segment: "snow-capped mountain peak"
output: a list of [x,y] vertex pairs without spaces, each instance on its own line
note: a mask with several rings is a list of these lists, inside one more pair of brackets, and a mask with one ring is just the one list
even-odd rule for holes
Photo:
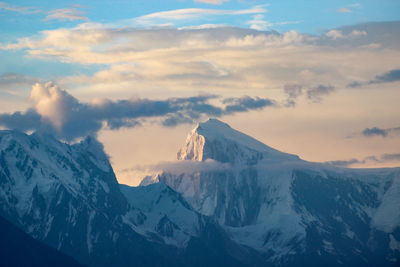
[[270,147],[245,134],[242,133],[232,128],[227,124],[216,119],[210,119],[203,123],[199,123],[191,132],[188,136],[185,144],[178,153],[178,160],[189,160],[204,161],[208,159],[212,159],[220,162],[236,164],[241,163],[247,165],[253,165],[263,159],[274,160],[294,160],[298,159],[298,156],[281,152]]

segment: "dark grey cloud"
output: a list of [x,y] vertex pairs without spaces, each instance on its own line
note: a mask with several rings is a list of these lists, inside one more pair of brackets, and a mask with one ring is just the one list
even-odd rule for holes
[[391,161],[400,161],[400,153],[395,153],[397,154],[385,154],[381,156],[381,160],[386,161],[384,162]]
[[284,87],[284,91],[287,96],[287,101],[286,106],[291,107],[295,106],[296,104],[296,99],[303,93],[302,87],[303,89],[302,85],[298,84],[285,84]]
[[241,112],[246,112],[252,110],[257,110],[262,109],[269,106],[276,106],[275,101],[265,98],[244,96],[237,98],[226,98],[221,100],[221,103],[225,106],[220,107],[205,103],[199,104],[190,108],[191,109],[184,112],[177,112],[169,115],[162,121],[162,125],[169,127],[173,127],[179,124],[188,123],[192,123],[203,115],[215,117],[219,117],[224,115],[228,115]]
[[261,98],[257,97],[253,98],[248,96],[243,96],[245,97],[237,98],[227,98],[222,101],[222,102],[227,105],[225,106],[224,115],[226,114],[230,114],[238,112],[246,112],[250,110],[259,109],[261,109],[267,106],[276,106],[275,102],[269,99]]
[[388,135],[388,131],[386,129],[382,129],[377,127],[372,127],[374,128],[367,128],[362,131],[362,133],[363,135],[368,137],[373,136],[379,136],[386,137]]
[[[136,99],[112,101],[104,100],[95,104],[83,103],[66,92],[57,88],[51,84],[37,87],[37,95],[35,99],[39,103],[34,107],[23,112],[7,113],[0,114],[0,126],[11,129],[16,129],[21,131],[38,130],[46,131],[66,140],[71,140],[88,135],[95,135],[105,125],[110,129],[114,130],[124,127],[138,127],[144,121],[151,118],[161,118],[161,124],[168,127],[172,127],[184,123],[192,123],[207,116],[219,117],[225,115],[273,106],[273,101],[268,99],[246,96],[239,98],[231,98],[223,99],[215,95],[202,95],[193,97],[177,98],[171,98],[163,100]],[[220,101],[220,105],[207,103],[212,99]],[[54,103],[49,103],[48,99],[56,99]],[[45,103],[46,107],[45,112],[41,109]],[[54,97],[48,98],[51,93]],[[52,90],[47,91],[46,86]],[[41,97],[45,100],[42,104]]]
[[366,137],[370,137],[377,136],[386,137],[390,134],[400,134],[400,127],[392,128],[388,128],[384,129],[376,127],[371,127],[373,128],[367,128],[362,131],[362,135]]
[[400,69],[394,69],[387,71],[387,72],[380,75],[374,76],[376,77],[366,82],[358,81],[354,81],[348,84],[347,87],[352,88],[356,88],[361,87],[367,85],[385,83],[389,83],[396,82],[400,81]]
[[23,132],[38,128],[36,127],[41,124],[41,116],[33,109],[29,109],[24,112],[19,112],[19,111],[11,114],[7,114],[7,113],[0,114],[0,125],[4,126],[10,129],[14,129]]
[[283,90],[287,97],[286,102],[284,105],[287,107],[294,107],[296,104],[298,98],[304,94],[305,94],[307,98],[313,102],[317,103],[322,101],[323,97],[327,96],[335,90],[335,87],[331,85],[325,85],[321,84],[311,87],[305,88],[305,86],[301,84],[293,83],[289,83],[291,84],[285,84]]
[[354,164],[365,163],[365,161],[361,161],[357,159],[353,158],[354,159],[347,160],[343,160],[329,161],[325,163],[332,165],[339,167],[347,167]]
[[350,82],[347,86],[349,88],[358,88],[364,85],[364,83],[359,81],[354,81]]
[[307,98],[313,101],[314,102],[320,102],[322,101],[322,97],[328,95],[335,90],[335,87],[331,85],[324,85],[320,84],[307,90]]
[[370,83],[378,83],[395,82],[400,81],[400,69],[393,69],[381,75],[377,75],[374,80],[371,80]]
[[343,160],[329,161],[325,163],[332,165],[339,167],[348,167],[354,164],[358,164],[379,163],[385,163],[396,162],[400,162],[400,153],[396,153],[392,154],[384,154],[380,156],[368,156],[363,159],[358,159],[354,158],[349,160]]

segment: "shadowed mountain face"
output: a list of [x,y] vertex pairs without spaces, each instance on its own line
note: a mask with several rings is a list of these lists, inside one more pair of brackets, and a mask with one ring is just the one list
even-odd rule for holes
[[65,255],[55,249],[45,245],[31,237],[0,216],[0,232],[1,236],[0,243],[1,266],[67,266],[83,266],[76,261],[71,257]]
[[[39,134],[27,135],[11,131],[0,131],[0,214],[35,238],[75,258],[83,263],[95,266],[260,266],[297,266],[301,265],[356,266],[374,265],[381,266],[397,266],[400,258],[400,172],[399,168],[385,169],[357,170],[337,168],[328,165],[306,162],[293,155],[275,150],[217,120],[212,119],[198,125],[189,135],[184,146],[178,153],[178,159],[184,163],[185,168],[145,178],[139,188],[119,185],[100,143],[91,137],[75,145],[64,144],[49,136]],[[224,168],[202,168],[211,162]],[[197,168],[191,168],[189,162],[196,163]]]

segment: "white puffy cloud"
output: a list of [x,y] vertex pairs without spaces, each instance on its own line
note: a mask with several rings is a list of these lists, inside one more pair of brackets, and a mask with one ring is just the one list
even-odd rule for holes
[[33,85],[31,90],[30,99],[34,102],[34,106],[38,114],[43,118],[48,120],[59,130],[65,122],[69,118],[67,117],[76,101],[73,97],[64,91],[59,89],[58,87],[51,82],[46,83],[37,83]]

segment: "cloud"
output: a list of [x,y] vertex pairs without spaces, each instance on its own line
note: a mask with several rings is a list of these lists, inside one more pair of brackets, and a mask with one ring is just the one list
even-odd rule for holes
[[79,110],[80,104],[77,99],[73,97],[65,91],[59,89],[57,86],[50,82],[43,84],[37,83],[32,86],[30,98],[34,102],[34,106],[36,111],[43,119],[47,120],[59,130],[64,125],[66,121],[70,120],[69,116],[70,114],[70,110]]
[[265,13],[268,11],[262,6],[255,6],[251,8],[235,10],[217,9],[192,8],[180,9],[165,11],[157,12],[145,15],[129,20],[140,25],[144,25],[148,26],[155,25],[164,25],[175,21],[186,20],[191,20],[201,18],[207,16],[233,16],[254,14]]
[[362,37],[367,35],[367,33],[364,29],[363,31],[358,30],[354,30],[347,34],[344,34],[341,30],[333,29],[335,30],[331,30],[326,33],[326,36],[334,40],[343,39],[350,39]]
[[[333,39],[324,35],[309,35],[291,31],[281,34],[274,31],[260,31],[249,29],[231,27],[195,28],[139,28],[130,24],[120,26],[91,23],[81,23],[76,27],[42,31],[38,35],[19,39],[16,43],[0,44],[0,49],[20,50],[30,57],[44,60],[49,59],[66,63],[97,66],[98,71],[88,74],[78,74],[61,78],[56,82],[64,87],[76,89],[79,93],[100,90],[110,87],[129,95],[134,88],[149,91],[153,89],[177,92],[212,90],[222,94],[223,90],[248,90],[252,92],[273,90],[273,88],[282,88],[281,93],[284,98],[284,85],[289,83],[302,85],[304,95],[308,88],[330,84],[340,89],[356,79],[369,81],[371,73],[378,73],[383,69],[396,69],[399,63],[394,60],[400,55],[400,48],[396,48],[400,42],[396,36],[400,36],[400,23],[377,23],[337,29],[344,36],[361,36],[357,37]],[[372,43],[379,43],[381,47],[373,49],[366,47]],[[304,72],[311,74],[312,78],[305,78]],[[363,36],[364,31],[369,33]]]
[[380,75],[375,76],[375,78],[370,80],[366,82],[358,81],[353,81],[347,85],[347,87],[354,88],[362,87],[362,86],[374,84],[391,83],[400,81],[400,69],[392,69],[387,72]]
[[362,135],[366,137],[370,137],[377,136],[386,137],[390,134],[400,134],[400,127],[392,128],[388,128],[384,129],[376,127],[371,127],[373,128],[367,128],[362,131]]
[[324,85],[320,84],[320,85],[307,89],[307,98],[313,101],[314,102],[320,102],[322,101],[322,97],[328,95],[334,91],[335,89],[335,87],[331,85]]
[[287,96],[285,107],[292,107],[296,105],[296,103],[297,99],[305,93],[306,97],[313,102],[317,103],[322,101],[323,97],[328,95],[334,91],[336,87],[329,85],[325,85],[321,84],[309,87],[304,88],[305,86],[301,84],[295,83],[288,83],[284,85],[284,92]]
[[381,156],[381,160],[387,162],[396,161],[400,161],[400,153],[395,153],[397,154],[385,154]]
[[356,88],[361,87],[365,84],[364,83],[357,81],[353,81],[351,82],[346,86],[349,88]]
[[354,164],[362,164],[365,162],[354,158],[353,159],[347,160],[338,160],[325,162],[328,164],[333,165],[339,167],[347,167]]
[[251,29],[253,29],[261,31],[265,30],[271,25],[264,19],[264,15],[262,14],[256,14],[258,15],[254,15],[252,20],[248,21],[247,24],[249,24]]
[[363,135],[368,137],[373,136],[379,136],[386,137],[388,135],[388,131],[384,129],[376,128],[378,127],[374,127],[372,128],[368,128],[364,129],[362,133]]
[[0,10],[4,10],[9,11],[16,12],[24,14],[40,13],[42,11],[37,10],[36,8],[30,7],[26,7],[11,5],[7,3],[3,2],[0,2]]
[[225,114],[229,114],[237,112],[245,112],[251,110],[257,109],[261,109],[267,106],[276,106],[275,102],[269,99],[260,98],[258,97],[254,98],[247,96],[243,96],[245,97],[237,98],[228,98],[223,100],[223,104],[227,104],[225,108]]
[[375,79],[370,81],[369,83],[378,83],[395,82],[400,81],[400,69],[393,69],[395,70],[391,70],[381,75],[376,76]]
[[0,114],[0,125],[4,126],[7,128],[17,130],[23,132],[29,131],[33,129],[35,129],[42,124],[41,117],[34,109],[29,109],[24,112],[18,112],[20,111],[15,112],[12,114],[8,114],[6,113]]
[[143,166],[136,166],[132,168],[120,170],[119,172],[123,173],[125,172],[140,171],[148,173],[157,173],[162,172],[179,175],[184,173],[189,174],[201,172],[205,172],[224,171],[229,170],[233,167],[226,163],[221,163],[212,159],[208,159],[204,161],[178,160],[177,161],[161,162],[155,164]]
[[88,20],[88,18],[84,16],[85,12],[76,8],[63,8],[61,9],[57,9],[49,11],[47,17],[46,15],[45,20],[49,21],[50,20],[69,21],[84,20]]
[[296,99],[303,93],[303,89],[302,85],[298,84],[285,84],[284,87],[284,91],[286,95],[287,93],[287,102],[286,106],[292,107],[295,106],[296,102]]
[[251,110],[258,110],[262,109],[266,107],[273,107],[278,105],[272,100],[263,98],[255,97],[244,96],[237,98],[228,98],[222,99],[221,103],[225,105],[223,108],[218,107],[205,103],[194,106],[191,110],[185,113],[175,113],[167,116],[167,118],[162,121],[162,125],[169,127],[172,127],[184,123],[193,123],[194,119],[198,119],[201,117],[200,114],[204,114],[209,117],[219,117],[225,115],[229,115],[240,112],[247,112]]
[[29,7],[15,6],[4,2],[0,2],[0,10],[4,9],[2,10],[17,12],[23,14],[45,14],[46,16],[44,20],[48,21],[52,20],[67,21],[88,20],[88,18],[84,16],[85,12],[77,9],[82,7],[78,5],[74,5],[70,8],[66,8],[56,9],[48,11],[38,9],[33,7]]
[[104,125],[113,130],[123,127],[137,127],[148,118],[159,119],[162,125],[169,127],[184,123],[192,123],[196,120],[202,119],[206,116],[213,116],[218,117],[234,113],[260,109],[272,105],[273,101],[268,99],[247,97],[222,99],[218,105],[208,103],[209,100],[217,100],[221,97],[214,95],[203,95],[181,98],[170,98],[163,100],[153,100],[137,98],[113,101],[106,99],[97,99],[90,103],[82,103],[67,92],[58,88],[55,84],[49,82],[42,84],[38,83],[33,86],[30,97],[35,107],[24,112],[16,112],[12,114],[0,114],[0,125],[12,129],[17,129],[22,131],[35,130],[47,131],[63,139],[71,140],[88,135],[95,135]]
[[342,13],[351,13],[352,11],[348,8],[344,7],[342,7],[338,9],[337,12]]
[[302,22],[303,21],[290,21],[274,22],[270,22],[266,20],[265,21],[265,16],[262,14],[255,14],[252,19],[246,22],[246,24],[250,25],[250,28],[256,30],[260,31],[264,31],[275,26],[279,26],[291,24],[298,24]]
[[231,0],[193,0],[196,2],[206,3],[209,4],[220,5],[225,2],[229,2]]
[[13,95],[19,94],[20,92],[30,88],[32,84],[33,84],[40,81],[40,79],[31,76],[25,75],[20,74],[12,72],[8,72],[0,75],[0,92],[6,92]]
[[399,162],[400,160],[400,153],[394,153],[392,154],[384,154],[378,157],[376,156],[368,156],[364,158],[361,160],[355,158],[348,160],[343,160],[329,161],[325,163],[332,165],[339,167],[349,167],[352,165],[359,164],[382,163],[386,163]]

